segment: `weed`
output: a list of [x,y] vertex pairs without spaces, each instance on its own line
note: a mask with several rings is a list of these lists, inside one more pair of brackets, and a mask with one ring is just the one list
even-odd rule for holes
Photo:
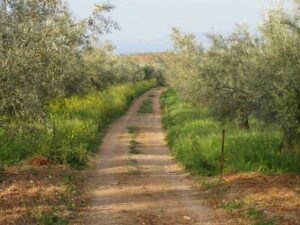
[[140,154],[141,152],[139,149],[140,143],[134,140],[131,140],[129,144],[129,153],[132,154]]
[[128,133],[132,135],[132,136],[136,136],[138,132],[138,128],[133,126],[129,127],[128,128]]
[[251,208],[248,208],[247,214],[250,218],[254,220],[254,225],[273,225],[274,223],[274,221],[267,218],[266,214],[261,210],[259,210],[254,207],[249,207]]
[[65,188],[65,191],[69,193],[76,192],[76,190],[75,177],[72,175],[64,175],[63,178],[63,184]]
[[73,199],[69,198],[68,197],[66,204],[68,210],[75,210],[76,208],[76,204]]
[[28,124],[30,129],[24,131],[19,135],[12,136],[8,131],[0,128],[0,144],[1,148],[0,155],[0,162],[7,164],[16,163],[37,155],[45,156],[52,161],[57,163],[68,164],[77,169],[81,169],[87,167],[88,155],[97,149],[99,136],[110,122],[119,117],[126,111],[133,99],[152,87],[156,84],[155,80],[140,81],[135,84],[127,84],[112,86],[103,91],[91,93],[85,96],[75,96],[63,99],[55,100],[50,103],[49,110],[50,112],[48,124],[42,124],[37,122]]
[[60,202],[64,205],[65,205],[68,210],[75,210],[76,208],[76,204],[73,198],[69,196],[65,196],[67,195],[61,193],[60,198]]
[[138,163],[138,161],[133,159],[130,159],[128,163],[129,166],[136,166]]
[[130,146],[132,146],[136,147],[140,145],[140,143],[135,140],[131,140],[130,142]]
[[241,201],[234,200],[236,201],[232,201],[225,203],[224,203],[219,207],[227,210],[231,210],[240,209],[244,206],[244,203]]
[[216,175],[219,171],[219,162],[221,146],[221,130],[226,127],[225,150],[226,161],[224,171],[226,172],[249,171],[256,171],[268,173],[278,173],[287,172],[300,173],[300,155],[285,154],[285,155],[280,154],[282,143],[282,135],[272,127],[263,130],[261,124],[257,121],[253,120],[249,121],[252,128],[248,131],[242,130],[237,127],[233,124],[221,124],[211,116],[210,112],[206,107],[186,102],[179,97],[174,90],[170,89],[162,95],[161,100],[163,115],[163,123],[167,133],[167,141],[171,148],[173,154],[187,169],[198,174],[211,176]]
[[88,163],[88,156],[87,147],[83,145],[80,145],[76,148],[65,150],[65,152],[64,161],[69,164],[72,168],[77,169],[83,169],[87,167]]
[[148,98],[149,99],[144,100],[138,112],[141,113],[152,113],[153,111],[152,103],[152,99]]
[[58,208],[56,207],[52,207],[51,209],[45,210],[44,210],[39,207],[37,207],[33,209],[32,213],[32,217],[36,220],[38,224],[43,225],[68,225],[69,223],[68,219],[61,215]]
[[135,170],[129,170],[128,173],[130,175],[138,175],[136,176],[141,175],[142,175],[142,171],[134,169]]

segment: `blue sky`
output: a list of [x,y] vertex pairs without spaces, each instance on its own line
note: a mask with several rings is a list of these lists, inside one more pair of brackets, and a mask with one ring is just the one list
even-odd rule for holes
[[[207,32],[219,32],[223,34],[229,34],[236,23],[247,23],[253,31],[260,20],[262,10],[270,4],[270,0],[111,0],[110,2],[116,7],[111,16],[115,20],[119,23],[121,30],[102,38],[111,40],[119,53],[128,53],[158,51],[164,51],[170,49],[172,45],[169,39],[169,34],[172,26],[176,26],[186,32],[192,32],[196,34],[199,39],[205,41],[204,37]],[[78,18],[88,17],[91,14],[94,4],[104,2],[101,0],[67,0],[74,15]]]

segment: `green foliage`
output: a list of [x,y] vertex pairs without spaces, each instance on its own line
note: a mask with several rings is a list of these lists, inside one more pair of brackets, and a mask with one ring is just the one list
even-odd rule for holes
[[[113,23],[105,14],[110,9],[104,7],[95,11],[91,17],[76,23],[63,1],[59,0],[30,0],[26,1],[14,0],[1,1],[0,8],[0,62],[1,66],[0,89],[0,110],[1,114],[0,121],[1,125],[6,126],[21,128],[21,122],[25,123],[29,120],[37,120],[44,121],[47,117],[47,107],[50,100],[54,97],[61,96],[80,92],[83,88],[86,78],[83,73],[84,69],[82,62],[82,52],[87,44],[94,36],[112,28],[111,23]],[[92,28],[96,26],[103,31],[101,32]]]
[[137,176],[142,175],[142,171],[138,170],[130,170],[129,169],[128,174],[131,175]]
[[[118,28],[117,23],[110,18],[109,13],[115,8],[109,4],[96,5],[92,15],[82,20],[77,20],[73,18],[64,0],[30,0],[26,1],[16,0],[1,0],[0,5],[0,63],[1,67],[0,82],[0,136],[3,129],[11,133],[10,138],[14,139],[22,132],[28,133],[28,136],[40,129],[31,125],[37,121],[46,125],[52,118],[51,105],[54,99],[60,100],[74,96],[83,96],[95,91],[102,91],[112,85],[128,83],[135,83],[144,79],[151,79],[156,76],[152,65],[138,62],[122,56],[117,56],[114,52],[114,48],[111,44],[99,42],[99,36]],[[24,156],[28,150],[26,146],[20,146],[24,151]]]
[[62,215],[61,214],[58,208],[54,207],[52,207],[52,208],[48,210],[44,210],[41,208],[37,208],[33,209],[32,215],[35,220],[36,218],[37,224],[42,225],[68,225],[69,223],[68,219],[67,219]]
[[247,213],[248,217],[250,217],[253,221],[254,219],[254,225],[273,225],[274,223],[274,221],[272,220],[267,219],[267,218],[266,214],[262,211],[254,207],[250,207],[249,209],[248,207]]
[[153,109],[152,105],[153,103],[151,99],[149,98],[145,100],[144,100],[138,112],[141,113],[152,113]]
[[233,33],[226,37],[219,34],[209,34],[208,38],[211,43],[207,50],[203,49],[192,34],[185,34],[174,28],[171,35],[174,45],[174,51],[166,60],[166,80],[168,84],[176,89],[184,99],[208,106],[213,116],[220,121],[238,123],[240,127],[249,130],[249,120],[254,117],[267,125],[276,126],[284,135],[284,145],[281,149],[291,151],[296,150],[299,154],[300,126],[300,109],[299,104],[300,94],[300,37],[299,26],[300,16],[299,3],[296,3],[294,10],[287,11],[281,6],[277,6],[267,12],[257,34],[253,36],[248,30],[246,25],[238,25]]
[[137,166],[138,165],[138,161],[133,159],[130,159],[128,163],[129,166]]
[[71,192],[75,192],[76,189],[75,180],[74,176],[68,174],[64,176],[63,179],[63,183],[65,187],[65,191],[71,193]]
[[249,222],[249,224],[258,225],[272,225],[276,224],[273,219],[269,219],[264,211],[260,210],[259,210],[255,207],[251,205],[248,205],[242,201],[238,200],[232,200],[234,201],[225,202],[220,205],[220,207],[229,211],[234,211],[238,210],[240,215],[246,216],[248,218]]
[[131,140],[129,144],[129,153],[132,154],[140,154],[141,152],[139,149],[140,143],[135,140]]
[[113,86],[101,92],[98,91],[82,97],[75,96],[70,98],[60,99],[53,101],[50,106],[51,116],[52,120],[45,126],[37,122],[31,124],[32,130],[20,134],[10,139],[10,133],[3,131],[0,135],[1,150],[0,153],[0,162],[11,163],[20,161],[35,155],[43,155],[55,162],[68,164],[75,168],[80,169],[87,165],[88,155],[95,150],[98,143],[99,133],[101,133],[110,122],[123,114],[129,106],[132,100],[136,97],[152,87],[156,84],[155,80],[143,81],[134,84],[128,84]]
[[243,207],[244,203],[242,201],[238,201],[234,200],[236,201],[227,202],[222,204],[220,207],[224,209],[231,210],[239,209]]
[[88,84],[87,86],[97,90],[101,90],[106,87],[111,85],[130,82],[135,83],[142,80],[147,80],[155,78],[158,75],[159,71],[155,69],[154,65],[147,63],[143,63],[136,61],[129,57],[123,56],[119,56],[114,53],[114,47],[109,43],[102,43],[104,44],[87,48],[83,56],[85,68],[84,72],[88,80]]
[[282,137],[279,132],[271,128],[266,130],[262,130],[255,120],[250,120],[252,127],[249,131],[241,130],[235,126],[230,124],[221,124],[210,116],[209,110],[202,106],[188,103],[180,98],[174,91],[170,89],[162,95],[161,102],[163,110],[163,122],[167,132],[167,140],[175,157],[187,168],[194,172],[205,175],[214,175],[219,173],[219,161],[221,153],[221,137],[222,129],[226,128],[225,149],[225,171],[250,171],[273,172],[286,172],[299,173],[300,169],[299,164],[300,156],[290,153],[281,155]]
[[132,136],[136,136],[138,132],[139,129],[137,127],[131,126],[132,127],[128,127],[128,133],[132,135]]

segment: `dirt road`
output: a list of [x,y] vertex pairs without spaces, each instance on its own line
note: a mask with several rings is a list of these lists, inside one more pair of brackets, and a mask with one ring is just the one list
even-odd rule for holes
[[[91,200],[89,204],[81,213],[81,220],[79,224],[96,225],[167,225],[216,224],[213,222],[213,210],[209,208],[200,196],[193,184],[193,180],[189,176],[175,161],[171,156],[164,138],[164,133],[161,123],[161,115],[159,99],[163,89],[153,89],[137,99],[128,111],[126,115],[111,124],[101,146],[100,154],[95,159],[95,167],[89,171],[89,195]],[[137,127],[138,131],[134,139],[142,145],[139,148],[141,154],[129,154],[128,144],[134,137],[128,133],[128,127]],[[143,100],[149,97],[153,99],[153,113],[149,114],[139,114],[137,112],[143,101]]]

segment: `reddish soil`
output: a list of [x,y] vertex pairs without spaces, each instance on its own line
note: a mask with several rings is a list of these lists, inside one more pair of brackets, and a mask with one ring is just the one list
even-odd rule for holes
[[[300,177],[292,175],[272,175],[268,176],[257,173],[242,173],[238,174],[231,174],[225,175],[222,181],[222,184],[209,188],[203,191],[204,196],[216,210],[218,216],[224,218],[228,224],[255,224],[256,221],[251,218],[247,215],[249,208],[255,208],[263,212],[266,216],[266,220],[273,221],[272,224],[285,225],[300,225]],[[221,205],[225,203],[234,202],[243,202],[242,208],[232,210],[222,209]],[[217,178],[207,178],[207,181]]]
[[[69,208],[68,204],[79,205],[79,198],[74,191],[72,184],[66,179],[73,176],[78,173],[63,166],[41,166],[23,165],[6,168],[5,173],[1,175],[0,180],[0,225],[24,225],[37,224],[42,217],[58,215],[66,218],[71,216],[72,212]],[[34,162],[38,162],[44,164],[45,160],[34,160]]]

